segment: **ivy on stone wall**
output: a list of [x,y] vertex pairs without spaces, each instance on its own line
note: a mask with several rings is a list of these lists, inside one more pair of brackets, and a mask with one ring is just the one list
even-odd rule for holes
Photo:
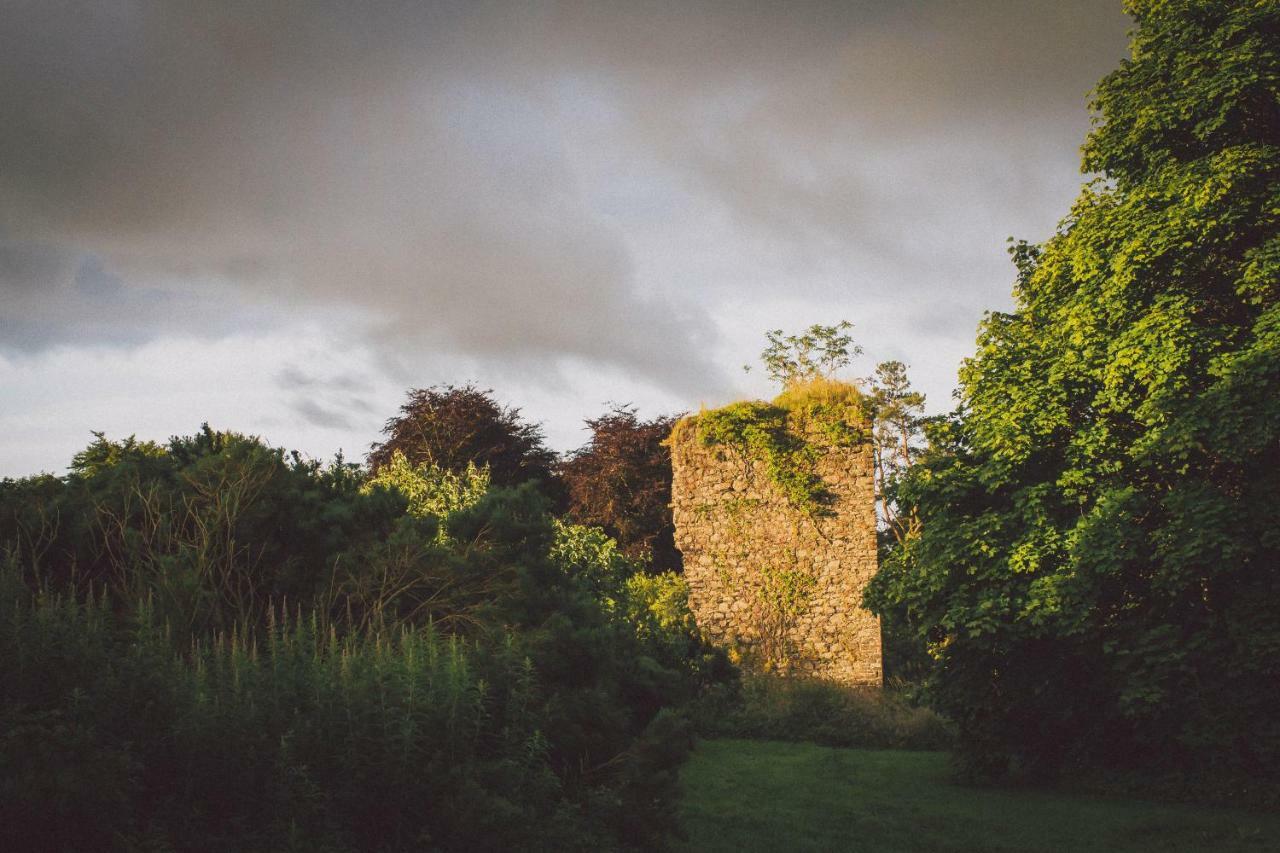
[[782,566],[763,564],[759,566],[759,577],[762,582],[755,591],[757,608],[756,617],[762,656],[767,667],[774,667],[795,656],[789,640],[797,619],[808,609],[817,586],[817,579],[812,573],[801,568],[793,558],[791,564]]
[[813,440],[829,446],[851,447],[867,440],[868,402],[854,385],[833,380],[822,379],[790,387],[771,403],[756,401],[737,402],[716,410],[706,411],[688,420],[694,425],[698,439],[706,446],[727,446],[764,465],[767,475],[792,505],[812,515],[829,515],[832,495],[814,471],[821,449]]

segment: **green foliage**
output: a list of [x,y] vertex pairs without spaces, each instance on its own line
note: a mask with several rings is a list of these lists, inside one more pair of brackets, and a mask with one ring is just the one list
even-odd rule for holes
[[1254,2],[1131,2],[1137,22],[1132,58],[1100,84],[1095,98],[1100,120],[1086,147],[1086,167],[1105,176],[1085,189],[1057,235],[1043,246],[1014,244],[1016,312],[989,315],[979,331],[977,355],[962,368],[961,406],[954,417],[929,426],[930,450],[899,486],[898,500],[920,516],[921,529],[902,543],[873,584],[867,600],[880,611],[904,613],[936,656],[934,695],[961,726],[966,756],[977,770],[1053,771],[1074,760],[1167,769],[1218,793],[1253,797],[1277,786],[1280,732],[1273,709],[1280,701],[1280,495],[1274,473],[1280,465],[1280,118],[1275,97],[1280,74],[1280,5]]
[[272,599],[310,600],[344,554],[365,551],[386,538],[404,513],[404,499],[389,493],[362,494],[360,468],[337,460],[329,466],[307,461],[244,435],[210,430],[207,425],[194,436],[172,439],[167,448],[127,441],[115,443],[100,436],[76,460],[66,478],[43,477],[0,481],[0,548],[11,550],[28,577],[59,585],[96,583],[131,601],[151,597],[158,612],[178,629],[230,628],[232,622],[260,622]]
[[762,462],[764,470],[790,503],[811,513],[818,513],[830,498],[820,479],[812,470],[817,458],[817,450],[788,429],[787,411],[779,407],[757,402],[742,402],[700,414],[695,422],[699,441],[708,446],[723,445],[732,447],[748,458]]
[[165,448],[151,441],[138,442],[134,435],[118,443],[107,440],[103,432],[93,431],[95,439],[85,450],[75,454],[68,468],[75,473],[84,476],[92,476],[109,470],[130,459],[163,458],[166,452]]
[[886,361],[877,365],[874,376],[868,380],[871,389],[869,405],[873,413],[874,428],[872,432],[877,490],[878,513],[883,531],[898,543],[912,531],[919,520],[913,516],[901,514],[894,498],[898,483],[919,454],[924,418],[925,395],[912,388],[905,364],[899,361]]
[[[408,502],[408,512],[413,516],[443,519],[455,512],[474,506],[490,488],[490,476],[487,468],[478,468],[470,460],[464,469],[456,472],[425,462],[412,466],[399,450],[393,452],[390,461],[372,474],[361,488],[362,493],[367,494],[377,488],[398,491]],[[439,535],[446,535],[442,526]]]
[[789,566],[760,566],[761,585],[758,590],[758,595],[767,606],[781,616],[790,619],[799,615],[805,611],[816,587],[816,578],[809,572]]
[[641,565],[625,556],[617,543],[600,528],[568,523],[557,518],[553,521],[555,536],[551,549],[551,557],[567,572],[585,581],[595,597],[611,611],[617,610],[625,596],[625,589],[629,578],[641,569]]
[[822,379],[829,379],[841,368],[847,366],[852,357],[861,354],[861,347],[853,344],[853,338],[847,333],[853,326],[847,321],[842,321],[829,327],[816,323],[799,335],[787,335],[781,330],[773,330],[766,333],[769,345],[759,356],[769,377],[785,388]]
[[642,633],[653,637],[696,636],[696,626],[688,604],[689,589],[686,581],[673,571],[659,574],[636,573],[627,578],[625,586],[625,598],[627,605],[627,618]]
[[772,404],[753,401],[735,403],[716,410],[704,411],[691,420],[698,438],[705,446],[730,446],[747,458],[762,463],[768,476],[792,505],[814,515],[822,515],[832,496],[814,470],[821,451],[814,441],[831,446],[854,446],[866,439],[867,401],[855,386],[832,380],[820,379],[788,387]]
[[795,657],[797,652],[792,641],[792,633],[797,621],[808,609],[818,581],[811,571],[800,568],[793,557],[782,564],[762,563],[755,566],[755,578],[759,581],[748,590],[740,590],[740,596],[748,605],[747,615],[754,630],[756,642],[752,648],[735,650],[752,669],[770,671],[783,666]]
[[556,524],[537,485],[485,489],[483,476],[390,465],[374,488],[353,465],[310,463],[244,436],[205,430],[160,449],[98,438],[72,474],[0,483],[0,542],[6,562],[0,577],[0,725],[0,762],[7,768],[0,826],[25,849],[131,847],[166,849],[653,849],[671,832],[676,767],[689,747],[689,729],[678,709],[732,674],[723,655],[704,647],[671,589],[629,591],[635,567],[602,532]]
[[[264,632],[218,634],[179,656],[145,607],[127,621],[114,616],[105,599],[86,601],[48,594],[32,600],[11,582],[5,589],[0,666],[5,681],[3,832],[11,849],[107,849],[118,844],[188,850],[365,849],[566,849],[630,846],[591,815],[604,800],[620,792],[603,777],[574,779],[555,767],[557,744],[544,734],[551,722],[539,697],[546,689],[515,639],[490,648],[468,648],[431,630],[342,635],[318,627],[317,618],[280,614]],[[653,750],[638,742],[636,750],[647,757]]]
[[[688,606],[688,586],[683,577],[673,572],[649,574],[642,564],[626,557],[616,542],[599,529],[554,520],[555,536],[550,555],[563,571],[587,589],[606,611],[630,627],[647,656],[663,668],[684,673],[696,693],[735,678],[724,651],[710,645],[704,641]],[[694,698],[690,692],[684,698]]]
[[895,691],[852,687],[824,681],[764,674],[756,674],[744,679],[737,700],[703,724],[703,733],[710,736],[811,742],[830,746],[922,750],[941,750],[950,748],[954,740],[953,727],[933,710],[913,704]]

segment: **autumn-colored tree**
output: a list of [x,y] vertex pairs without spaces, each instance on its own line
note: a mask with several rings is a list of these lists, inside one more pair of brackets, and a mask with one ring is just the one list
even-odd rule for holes
[[652,571],[681,570],[681,556],[674,546],[674,529],[670,505],[672,474],[670,451],[665,442],[677,418],[662,416],[644,422],[637,417],[633,407],[619,406],[602,416],[586,422],[592,434],[589,442],[566,459],[560,467],[560,475],[568,494],[569,515],[578,523],[601,527],[618,542],[627,556],[645,562]]

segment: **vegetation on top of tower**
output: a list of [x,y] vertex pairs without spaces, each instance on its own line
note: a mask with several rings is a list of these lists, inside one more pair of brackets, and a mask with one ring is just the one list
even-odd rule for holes
[[834,373],[849,363],[851,357],[861,352],[847,332],[853,327],[848,321],[829,326],[815,324],[801,335],[784,335],[780,329],[766,333],[770,344],[760,353],[767,372],[783,389],[772,402],[742,401],[682,419],[676,429],[693,428],[703,446],[727,446],[764,465],[769,477],[791,504],[814,515],[828,514],[831,495],[814,469],[823,447],[852,447],[870,438],[871,401],[856,384],[835,378]]

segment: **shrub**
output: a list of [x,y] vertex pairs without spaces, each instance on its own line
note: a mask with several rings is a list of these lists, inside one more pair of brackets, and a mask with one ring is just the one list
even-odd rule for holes
[[674,617],[680,597],[669,589],[640,606],[627,581],[636,568],[601,531],[555,524],[536,485],[478,491],[467,477],[437,477],[435,515],[408,512],[428,471],[411,469],[411,488],[366,488],[351,466],[310,464],[246,437],[207,430],[163,448],[99,439],[68,477],[5,481],[0,487],[0,540],[7,556],[0,582],[1,761],[7,770],[0,822],[19,848],[284,849],[651,849],[674,831],[675,771],[690,739],[678,709],[730,670]]
[[906,696],[891,690],[846,686],[826,681],[757,674],[744,679],[740,694],[734,698],[718,697],[720,705],[703,708],[699,717],[702,733],[712,736],[811,742],[829,746],[884,749],[947,750],[954,744],[952,725],[931,709],[911,703]]

